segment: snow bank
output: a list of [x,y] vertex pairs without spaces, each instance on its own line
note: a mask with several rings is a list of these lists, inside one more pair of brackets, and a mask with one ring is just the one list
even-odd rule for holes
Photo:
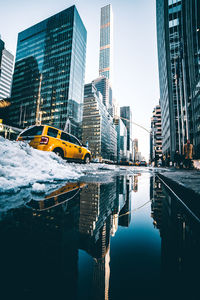
[[51,152],[45,152],[34,149],[29,146],[29,145],[22,142],[10,141],[0,137],[0,193],[10,192],[15,193],[19,192],[20,189],[26,187],[33,187],[33,191],[38,192],[42,188],[43,192],[45,189],[44,184],[42,187],[36,184],[51,183],[62,180],[75,180],[79,178],[83,175],[82,170],[78,167],[74,168],[73,163],[72,165],[68,164],[60,158]]
[[195,169],[200,170],[200,160],[193,160],[193,164]]
[[56,153],[42,151],[31,148],[29,145],[23,142],[10,141],[0,137],[0,212],[4,212],[10,209],[23,205],[31,199],[41,198],[64,185],[68,181],[100,182],[111,182],[116,175],[126,175],[141,172],[141,170],[130,167],[127,168],[123,166],[109,165],[96,163],[92,163],[87,165],[82,164],[68,163],[54,154]]

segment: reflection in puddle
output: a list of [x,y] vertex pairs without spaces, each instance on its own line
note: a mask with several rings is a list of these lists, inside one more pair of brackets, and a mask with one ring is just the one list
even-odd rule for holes
[[180,293],[187,291],[187,285],[180,287],[181,282],[190,283],[189,278],[193,278],[193,287],[189,286],[195,293],[196,280],[192,275],[199,266],[198,254],[200,249],[199,228],[180,205],[167,192],[157,178],[148,174],[139,174],[132,176],[118,176],[112,182],[104,183],[69,183],[55,192],[38,201],[32,199],[27,206],[11,210],[1,216],[0,226],[1,238],[1,268],[3,276],[2,285],[7,294],[12,293],[15,297],[24,296],[28,299],[50,298],[63,299],[132,299],[132,295],[143,300],[146,296],[150,299],[163,296],[163,291],[172,293],[172,287]]

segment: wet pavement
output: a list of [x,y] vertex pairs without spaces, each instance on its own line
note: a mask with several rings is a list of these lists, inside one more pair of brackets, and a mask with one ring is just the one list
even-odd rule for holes
[[0,249],[1,289],[2,299],[85,299],[89,300],[116,299],[198,299],[198,293],[200,262],[199,256],[200,250],[200,223],[190,215],[187,210],[174,196],[169,193],[156,175],[145,168],[132,174],[116,174],[109,181],[105,174],[97,180],[87,176],[80,182],[68,183],[43,198],[38,197],[19,207],[0,212],[0,227],[1,245]]

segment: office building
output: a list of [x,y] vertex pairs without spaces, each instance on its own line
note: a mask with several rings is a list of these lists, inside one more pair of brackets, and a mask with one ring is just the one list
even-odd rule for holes
[[79,137],[81,137],[82,110],[84,87],[86,44],[87,32],[75,6],[72,6],[67,9],[19,33],[18,38],[15,68],[13,80],[10,117],[13,125],[24,128],[29,125],[44,123],[63,129]]
[[1,41],[1,35],[0,38],[0,100],[5,99],[10,97],[10,94],[12,82],[12,78],[14,61],[14,56],[5,48],[5,44],[2,39]]
[[160,100],[162,115],[163,145],[163,153],[173,161],[176,149],[183,154],[183,146],[189,138],[194,145],[196,154],[198,152],[200,139],[199,125],[199,113],[200,109],[198,104],[199,94],[199,21],[199,1],[194,0],[190,1],[182,0],[156,0],[157,18],[157,30],[158,52],[159,73],[160,87]]
[[109,80],[112,85],[113,75],[113,24],[113,18],[112,7],[110,4],[101,8],[100,32],[100,46],[99,67],[99,76],[104,76],[109,79]]
[[103,103],[106,107],[107,109],[109,108],[110,98],[111,97],[112,97],[111,91],[110,88],[111,88],[109,82],[109,80],[104,76],[100,77],[98,77],[98,78],[92,81],[92,82],[95,86],[97,90],[98,91],[102,94],[103,98]]
[[190,1],[185,1],[185,19],[184,28],[186,35],[186,41],[185,45],[187,46],[187,59],[189,75],[188,83],[189,85],[189,93],[188,97],[192,104],[192,115],[190,115],[190,125],[192,134],[189,138],[193,137],[192,141],[194,145],[194,151],[196,158],[200,158],[200,1],[196,0]]
[[127,153],[127,130],[125,125],[121,119],[119,119],[117,124],[114,126],[116,126],[117,136],[117,163],[124,162],[126,162],[128,160]]
[[138,139],[134,139],[133,141],[134,155],[134,160],[132,161],[136,162],[137,161],[138,147]]
[[117,154],[117,133],[115,129],[115,125],[113,123],[113,119],[107,110],[103,102],[102,96],[100,92],[98,92],[94,84],[90,83],[85,85],[84,94],[83,116],[82,135],[82,141],[89,144],[89,149],[91,150],[93,158],[97,158],[100,160],[104,159],[115,161]]
[[162,162],[162,137],[161,118],[161,110],[160,105],[158,105],[154,108],[153,113],[151,120],[151,125],[150,144],[150,160],[152,163],[153,161],[155,166]]
[[132,132],[132,113],[130,107],[131,106],[122,106],[124,107],[120,107],[120,117],[124,123],[127,129],[127,150],[131,156],[131,152],[132,148],[131,146]]

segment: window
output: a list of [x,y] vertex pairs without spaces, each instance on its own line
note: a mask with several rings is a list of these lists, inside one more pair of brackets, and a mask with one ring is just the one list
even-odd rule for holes
[[70,142],[70,138],[69,134],[68,134],[64,132],[61,133],[61,138],[62,140]]
[[43,130],[44,126],[35,126],[33,127],[29,129],[28,129],[21,134],[21,136],[29,136],[42,135]]
[[72,136],[68,136],[70,137],[70,142],[80,146],[81,145],[79,141],[77,141],[79,140]]
[[55,137],[56,138],[58,134],[58,130],[53,128],[48,128],[48,130],[47,135],[51,137]]

